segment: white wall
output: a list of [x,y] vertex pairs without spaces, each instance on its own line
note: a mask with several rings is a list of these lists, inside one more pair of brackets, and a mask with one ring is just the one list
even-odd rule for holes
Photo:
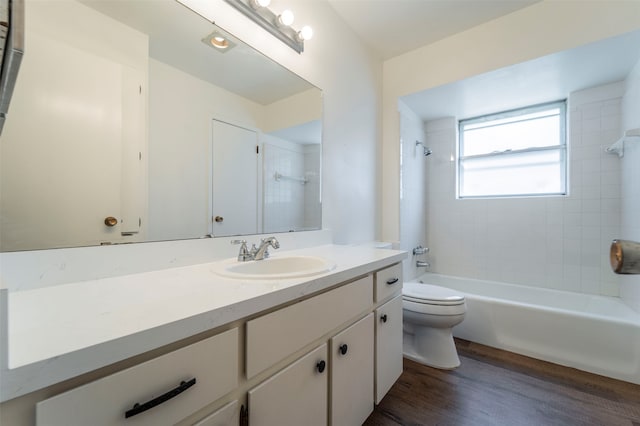
[[403,276],[408,280],[430,269],[416,266],[416,260],[430,261],[429,255],[412,256],[412,249],[420,245],[424,247],[428,247],[427,232],[428,215],[427,194],[426,188],[428,183],[427,176],[429,165],[433,156],[425,157],[421,146],[416,147],[416,140],[428,145],[422,120],[405,105],[400,104],[400,121],[402,153],[401,159],[402,163],[401,175],[401,198],[400,249],[410,252],[408,261],[403,263]]
[[399,136],[400,132],[397,102],[399,97],[456,81],[472,76],[620,34],[640,28],[640,2],[625,2],[591,1],[587,2],[543,1],[529,7],[389,60],[383,64],[383,104],[382,193],[382,239],[389,241],[397,241],[399,237]]
[[[625,144],[624,151],[624,156],[621,161],[622,165],[621,182],[622,214],[620,238],[640,242],[640,187],[640,140],[636,139]],[[626,90],[622,102],[622,131],[640,128],[640,62],[638,62],[626,80]],[[636,310],[640,312],[640,275],[634,276],[621,276],[620,295],[625,302]]]
[[323,90],[324,101],[322,163],[322,212],[323,228],[332,229],[336,243],[354,243],[374,240],[379,222],[378,183],[379,118],[381,87],[381,62],[357,37],[325,1],[313,1],[275,0],[272,5],[273,9],[290,7],[296,15],[296,25],[310,24],[314,30],[314,38],[305,43],[305,52],[298,54],[267,33],[221,0],[184,0],[189,5],[220,26]]

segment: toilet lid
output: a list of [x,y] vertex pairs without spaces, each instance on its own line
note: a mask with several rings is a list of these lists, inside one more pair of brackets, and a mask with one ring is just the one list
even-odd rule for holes
[[445,305],[456,305],[463,304],[465,301],[464,295],[447,288],[433,285],[411,282],[403,284],[403,299],[419,303],[423,303]]

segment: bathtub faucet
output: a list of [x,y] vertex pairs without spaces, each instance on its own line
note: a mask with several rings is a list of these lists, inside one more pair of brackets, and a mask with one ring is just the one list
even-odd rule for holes
[[413,249],[413,255],[421,255],[425,254],[429,252],[429,248],[421,247],[423,246],[419,245]]
[[416,267],[423,267],[430,268],[430,263],[429,263],[425,261],[417,260],[416,263]]

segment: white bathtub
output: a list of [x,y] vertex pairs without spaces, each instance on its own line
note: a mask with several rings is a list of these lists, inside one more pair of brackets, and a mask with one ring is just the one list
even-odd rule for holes
[[453,330],[456,337],[586,371],[630,382],[640,384],[640,313],[636,312],[616,298],[583,294],[427,273],[413,280],[450,288],[466,294],[467,314],[464,321]]

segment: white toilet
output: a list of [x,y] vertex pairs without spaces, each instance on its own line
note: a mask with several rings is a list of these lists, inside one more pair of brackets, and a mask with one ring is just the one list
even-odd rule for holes
[[443,369],[452,369],[460,365],[452,334],[452,328],[463,321],[466,310],[464,295],[447,288],[432,285],[413,282],[403,284],[403,350],[404,356],[417,362],[430,366]]

